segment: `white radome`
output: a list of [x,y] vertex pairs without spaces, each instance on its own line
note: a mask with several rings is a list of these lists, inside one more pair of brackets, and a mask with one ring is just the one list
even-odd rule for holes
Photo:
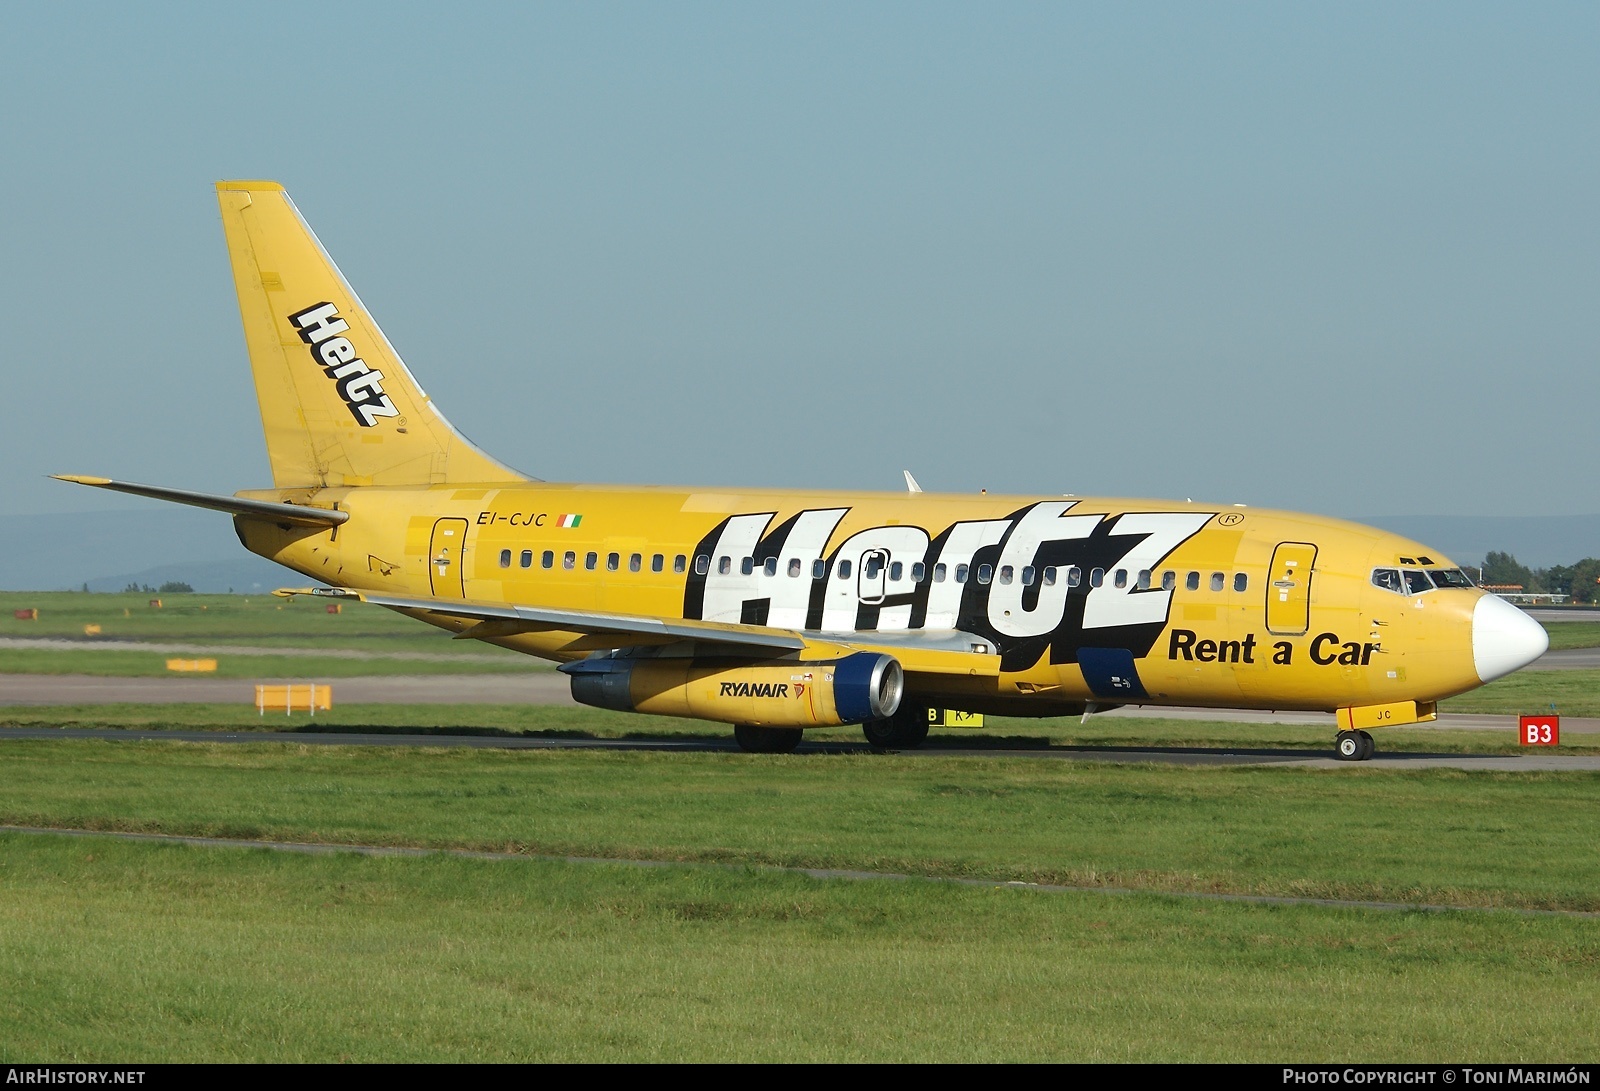
[[1472,628],[1474,667],[1481,680],[1486,683],[1509,674],[1537,660],[1549,647],[1548,634],[1542,626],[1521,610],[1491,593],[1479,599],[1474,610]]

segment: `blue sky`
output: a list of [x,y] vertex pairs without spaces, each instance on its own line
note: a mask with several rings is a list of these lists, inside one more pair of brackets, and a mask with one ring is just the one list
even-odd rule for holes
[[425,387],[458,427],[508,462],[545,479],[897,489],[905,466],[930,490],[1103,493],[1201,498],[1351,515],[1593,512],[1600,233],[1600,8],[1592,5],[914,5],[203,6],[11,5],[0,12],[0,314],[10,341],[0,359],[1,514],[130,506],[42,478],[48,472],[91,472],[220,492],[270,483],[210,182],[232,176],[282,180]]

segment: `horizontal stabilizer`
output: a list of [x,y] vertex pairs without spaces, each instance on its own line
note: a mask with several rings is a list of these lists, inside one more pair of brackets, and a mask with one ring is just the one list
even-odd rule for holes
[[74,475],[51,475],[54,479],[239,515],[269,519],[274,522],[292,525],[322,528],[340,525],[349,519],[348,512],[259,500],[255,500],[119,481],[101,477]]

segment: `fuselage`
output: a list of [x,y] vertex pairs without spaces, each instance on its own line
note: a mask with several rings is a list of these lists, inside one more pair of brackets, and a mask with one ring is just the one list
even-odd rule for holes
[[[907,649],[907,694],[946,708],[1045,716],[1120,703],[1319,710],[1413,702],[1420,709],[1512,670],[1538,655],[1515,609],[1472,586],[1449,559],[1420,543],[1344,521],[1266,509],[1131,499],[578,486],[519,482],[505,485],[337,488],[240,494],[349,511],[350,521],[334,529],[282,528],[240,519],[246,547],[321,581],[364,590],[786,629],[842,643],[867,641]],[[580,659],[606,644],[589,634],[552,630],[482,637],[556,662]],[[914,652],[918,649],[986,652],[1000,657],[997,676],[918,672]],[[468,624],[430,613],[423,620],[460,630]]]

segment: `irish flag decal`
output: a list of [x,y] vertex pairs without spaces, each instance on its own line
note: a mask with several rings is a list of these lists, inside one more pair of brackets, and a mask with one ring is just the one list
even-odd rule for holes
[[581,524],[582,514],[562,514],[559,518],[559,526],[563,528],[576,528]]

